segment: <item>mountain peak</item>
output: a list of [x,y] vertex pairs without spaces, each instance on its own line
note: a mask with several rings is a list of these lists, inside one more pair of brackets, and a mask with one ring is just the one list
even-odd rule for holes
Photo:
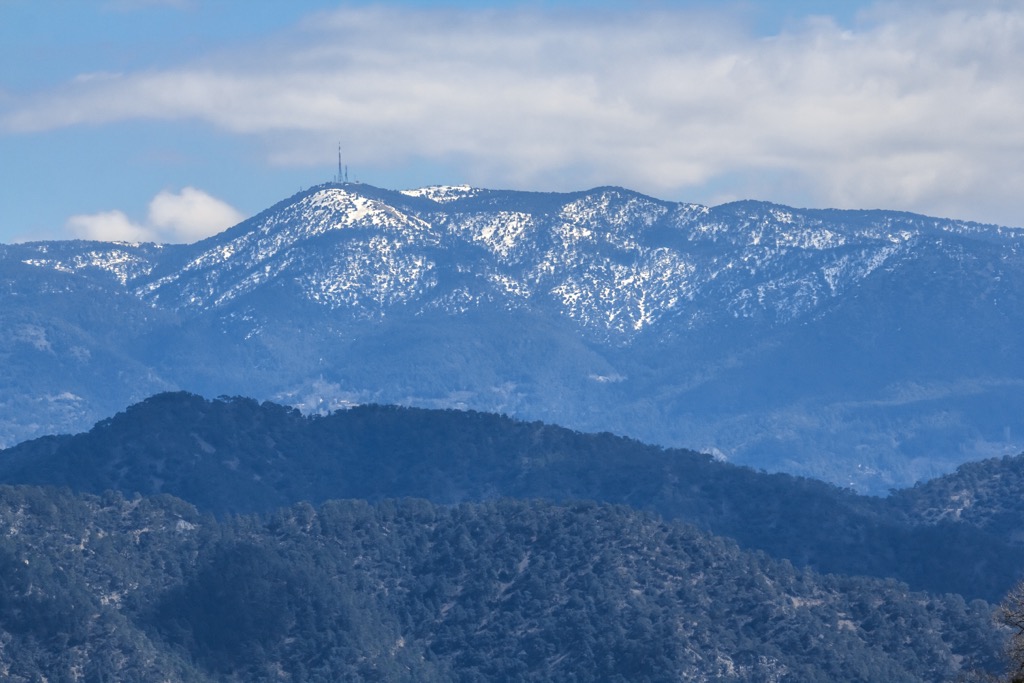
[[[1021,445],[1024,369],[1017,345],[1024,320],[1024,232],[886,211],[807,210],[754,201],[711,207],[660,200],[616,186],[549,194],[442,185],[399,192],[358,183],[328,183],[301,192],[224,232],[193,245],[141,246],[67,242],[6,246],[0,252],[9,285],[0,358],[44,353],[71,360],[52,377],[44,396],[84,396],[84,382],[62,380],[100,362],[108,379],[116,362],[148,368],[142,375],[125,374],[126,392],[138,400],[138,387],[179,387],[208,394],[243,393],[310,406],[332,406],[373,401],[492,410],[598,430],[613,430],[665,444],[716,449],[730,459],[807,474],[878,491],[950,468],[967,454],[1000,455]],[[111,351],[95,341],[110,339],[111,322],[129,314],[146,332]],[[107,293],[66,305],[72,281],[87,283],[72,290]],[[35,297],[23,296],[29,265],[39,282]],[[905,411],[894,423],[878,417],[883,405]],[[957,444],[943,457],[934,443]]]

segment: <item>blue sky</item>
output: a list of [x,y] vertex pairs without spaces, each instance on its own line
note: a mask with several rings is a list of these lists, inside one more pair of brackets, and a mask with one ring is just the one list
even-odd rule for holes
[[896,209],[1018,226],[1024,221],[1024,7],[1002,0],[908,0],[893,2],[795,0],[564,2],[374,2],[179,0],[0,0],[0,242],[73,237],[170,241],[198,240],[334,174],[339,142],[352,179],[398,189],[443,183],[540,190],[570,190],[615,183],[666,199],[714,204],[745,197],[800,206]]

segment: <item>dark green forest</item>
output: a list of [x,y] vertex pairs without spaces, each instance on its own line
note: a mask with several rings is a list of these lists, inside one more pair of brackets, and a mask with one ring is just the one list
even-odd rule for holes
[[954,473],[894,492],[888,500],[893,506],[915,521],[936,524],[955,520],[1018,544],[1024,543],[1024,476],[1024,455],[995,458],[960,465]]
[[369,405],[314,418],[279,405],[238,397],[209,400],[185,392],[155,395],[81,434],[40,438],[0,452],[0,676],[10,681],[801,681],[942,681],[1005,668],[1000,656],[1011,631],[996,625],[993,608],[1019,579],[1024,562],[1023,456],[966,465],[951,475],[881,498],[867,497],[811,480],[738,467],[695,452],[651,446],[609,434],[590,434],[483,413]]
[[[1024,569],[1024,520],[1017,482],[1024,483],[1024,458],[966,466],[957,474],[883,499],[858,495],[817,481],[734,466],[691,451],[656,447],[608,434],[583,434],[558,427],[476,412],[367,406],[309,418],[288,407],[241,398],[205,399],[185,392],[154,395],[81,435],[46,437],[0,452],[0,482],[64,486],[96,494],[115,489],[127,496],[169,493],[215,515],[264,513],[305,501],[315,504],[334,499],[423,498],[442,505],[506,497],[557,501],[590,500],[627,505],[737,540],[740,545],[817,571],[900,579],[913,589],[997,601],[1019,580]],[[1016,471],[986,478],[972,473],[999,465]],[[965,486],[971,491],[969,507],[955,501]],[[977,488],[955,479],[970,476]]]
[[619,505],[582,502],[563,504],[505,499],[441,506],[417,499],[300,504],[268,514],[216,517],[168,495],[127,498],[115,493],[95,496],[50,488],[0,486],[0,668],[8,681],[553,681],[942,681],[973,667],[997,667],[1001,638],[985,602],[911,592],[897,581],[818,575],[687,526]]

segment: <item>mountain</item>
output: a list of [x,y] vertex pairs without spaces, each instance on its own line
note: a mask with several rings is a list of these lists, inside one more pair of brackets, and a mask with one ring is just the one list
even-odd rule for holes
[[[78,492],[100,494],[113,489],[127,496],[170,494],[213,514],[266,513],[302,502],[321,503],[333,499],[381,500],[412,497],[446,505],[507,497],[559,501],[590,500],[627,505],[734,539],[743,547],[822,572],[896,578],[914,589],[998,601],[1020,579],[1024,561],[1024,523],[1021,517],[991,529],[956,518],[939,519],[912,510],[899,493],[889,499],[860,496],[814,480],[755,472],[690,451],[663,449],[609,434],[583,434],[557,427],[475,412],[363,406],[325,416],[303,416],[293,408],[241,398],[213,400],[175,392],[154,396],[76,436],[44,437],[0,452],[0,482],[65,487]],[[974,515],[1001,510],[977,488]],[[1006,495],[1019,503],[1019,492]]]
[[1024,455],[968,463],[961,466],[954,473],[895,492],[889,502],[917,523],[938,524],[950,521],[966,524],[1019,545],[1024,543],[1024,501],[1020,493],[1024,488]]
[[55,489],[0,487],[0,635],[0,668],[11,683],[41,680],[210,681],[668,681],[943,681],[976,667],[996,668],[1002,637],[983,602],[911,592],[895,581],[820,575],[746,551],[682,524],[667,523],[625,507],[579,503],[568,505],[504,500],[439,508],[424,501],[336,501],[319,506],[301,505],[261,517],[214,519],[171,497],[76,496]]
[[80,429],[158,390],[183,389],[206,395],[244,395],[283,402],[314,412],[360,403],[471,408],[712,452],[737,463],[820,478],[875,494],[948,472],[965,461],[1024,450],[1024,299],[1024,231],[886,211],[803,210],[751,201],[708,207],[662,201],[617,187],[562,194],[440,187],[401,192],[348,183],[313,187],[216,236],[192,245],[113,244],[73,241],[0,246],[0,361],[13,370],[0,378],[0,440],[7,445],[40,434]]

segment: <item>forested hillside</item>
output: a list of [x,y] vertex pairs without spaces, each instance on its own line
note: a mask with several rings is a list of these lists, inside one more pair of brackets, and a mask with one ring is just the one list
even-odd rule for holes
[[911,592],[895,581],[822,576],[748,551],[679,523],[667,523],[627,507],[586,503],[564,505],[507,500],[443,507],[421,500],[303,504],[264,516],[218,519],[169,496],[128,499],[113,494],[97,497],[32,487],[0,487],[0,671],[12,683],[44,680],[293,681],[600,681],[943,681],[972,666],[995,666],[1000,640],[984,603]]
[[128,495],[170,493],[214,514],[264,512],[303,501],[317,503],[336,498],[368,499],[419,497],[440,505],[505,497],[566,501],[586,499],[621,504],[691,523],[710,532],[736,539],[742,546],[821,571],[898,578],[916,589],[999,600],[1020,576],[1024,563],[1024,547],[1008,542],[1005,529],[989,531],[956,519],[925,520],[886,500],[856,495],[813,480],[760,473],[689,451],[658,448],[608,434],[587,435],[551,426],[473,412],[365,406],[322,417],[305,417],[287,407],[240,398],[210,401],[191,394],[159,394],[77,436],[46,437],[0,452],[0,481],[15,484],[50,484],[98,494],[112,488]]
[[911,518],[922,523],[940,524],[951,519],[962,522],[1019,545],[1024,543],[1024,454],[963,464],[954,473],[893,493],[890,501]]

